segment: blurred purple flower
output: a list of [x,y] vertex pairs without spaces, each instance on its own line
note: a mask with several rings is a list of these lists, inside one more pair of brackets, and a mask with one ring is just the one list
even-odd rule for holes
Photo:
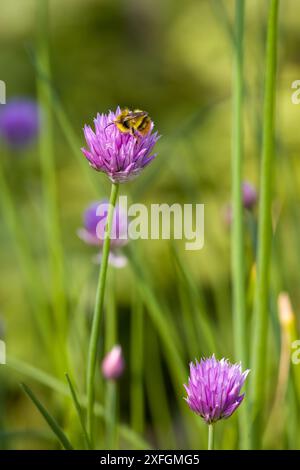
[[124,370],[125,366],[124,357],[123,359],[122,349],[120,345],[116,345],[107,353],[102,362],[102,373],[105,378],[110,380],[114,380],[119,378],[122,374]]
[[253,185],[250,183],[245,181],[242,185],[243,203],[244,207],[249,210],[253,208],[255,205],[257,201],[257,192]]
[[[250,183],[246,181],[242,183],[242,195],[243,207],[246,209],[251,210],[256,204],[258,199],[258,195],[256,190],[254,186]],[[232,205],[229,203],[222,208],[223,216],[224,221],[227,226],[230,226],[232,222],[233,218],[233,214]]]
[[[101,247],[100,248],[100,254],[95,257],[95,262],[101,262],[102,250],[104,240],[106,220],[107,218],[109,202],[106,199],[101,201],[90,204],[84,213],[84,226],[78,230],[78,236],[87,244]],[[114,213],[111,237],[109,263],[116,267],[124,267],[127,263],[127,258],[121,254],[119,249],[128,243],[127,214],[121,206],[116,205]]]
[[240,391],[250,370],[242,371],[240,364],[231,364],[223,358],[219,362],[214,355],[209,358],[200,360],[200,362],[190,363],[190,375],[188,385],[184,385],[188,396],[185,399],[192,410],[203,418],[207,424],[213,423],[223,418],[229,418],[241,403],[245,394],[240,395]]
[[40,126],[39,106],[33,101],[25,98],[16,98],[7,103],[8,104],[0,106],[0,134],[10,147],[20,149],[27,146],[37,137]]
[[85,125],[84,129],[84,133],[88,149],[82,148],[82,152],[88,160],[91,166],[96,170],[106,173],[112,182],[122,183],[137,177],[144,168],[155,158],[156,154],[151,154],[155,144],[159,138],[157,132],[153,132],[153,122],[149,134],[136,136],[129,133],[121,132],[116,125],[111,125],[122,111],[118,106],[115,112],[110,111],[107,115],[103,114],[98,114],[96,119],[94,119],[95,131],[92,130],[90,126]]

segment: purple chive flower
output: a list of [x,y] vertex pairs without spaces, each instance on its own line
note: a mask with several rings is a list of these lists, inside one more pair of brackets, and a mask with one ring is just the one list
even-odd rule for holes
[[116,345],[107,353],[102,362],[102,373],[105,378],[110,380],[114,380],[119,378],[123,373],[125,366],[125,362],[123,357],[122,350],[121,346]]
[[98,114],[96,119],[94,119],[95,131],[92,130],[90,126],[85,125],[84,129],[84,133],[88,149],[82,148],[82,152],[88,160],[91,166],[96,170],[106,173],[112,182],[117,183],[122,183],[137,177],[146,166],[155,158],[156,154],[151,153],[155,144],[159,138],[157,132],[153,132],[153,122],[148,134],[144,135],[127,133],[121,132],[114,123],[121,111],[122,110],[118,107],[115,112],[110,111],[107,115],[103,114]]
[[38,106],[34,101],[23,98],[12,100],[5,105],[0,105],[0,134],[9,146],[17,149],[28,146],[38,135],[40,125],[39,110]]
[[[104,241],[105,228],[109,204],[106,199],[101,201],[90,204],[84,213],[84,226],[78,230],[78,236],[87,244],[101,247],[100,248],[100,254],[94,259],[98,262],[101,262],[101,253]],[[114,213],[110,245],[110,253],[109,260],[110,264],[116,267],[124,267],[127,263],[127,258],[121,254],[119,249],[128,243],[128,232],[127,227],[128,223],[126,211],[120,206],[116,205]]]
[[242,186],[243,200],[243,204],[246,209],[252,209],[255,205],[257,201],[257,192],[253,185],[248,182],[243,182]]
[[188,385],[184,385],[188,396],[185,399],[192,410],[203,418],[207,424],[211,424],[223,418],[229,418],[241,403],[245,394],[240,395],[240,391],[250,370],[242,371],[241,364],[232,364],[223,358],[219,362],[214,355],[209,358],[200,360],[200,362],[190,363],[190,375]]

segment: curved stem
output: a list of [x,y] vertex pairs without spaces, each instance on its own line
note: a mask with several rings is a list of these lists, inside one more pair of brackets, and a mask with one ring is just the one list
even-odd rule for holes
[[214,429],[213,424],[209,424],[208,427],[208,450],[214,450]]
[[87,366],[87,396],[88,400],[87,411],[87,428],[92,444],[93,442],[93,423],[94,401],[94,381],[96,362],[98,341],[99,335],[100,325],[102,317],[104,298],[108,260],[110,249],[110,237],[112,226],[114,210],[118,193],[119,185],[114,182],[112,185],[108,211],[103,247],[103,251],[100,268],[98,285],[97,289],[95,307],[91,333],[89,346]]

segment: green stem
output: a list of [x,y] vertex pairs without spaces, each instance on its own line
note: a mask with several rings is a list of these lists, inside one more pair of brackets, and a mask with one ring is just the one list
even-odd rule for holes
[[106,447],[108,450],[112,450],[116,448],[116,440],[117,418],[116,412],[117,410],[117,384],[115,380],[108,380],[106,386],[106,401],[105,405],[106,421]]
[[[37,61],[40,74],[37,74],[37,91],[38,99],[42,112],[42,116],[43,124],[39,136],[39,147],[42,173],[45,208],[44,210],[51,272],[51,295],[53,299],[53,312],[56,324],[56,340],[59,344],[60,351],[66,362],[65,339],[67,323],[67,310],[64,280],[63,249],[61,241],[60,224],[58,210],[55,161],[54,155],[53,118],[51,108],[52,95],[46,81],[51,79],[51,71],[49,53],[49,0],[37,0]],[[61,366],[65,368],[64,361]]]
[[208,427],[208,450],[214,450],[214,426],[213,424],[209,424]]
[[[111,450],[116,448],[117,428],[117,410],[118,388],[117,382],[113,380],[106,380],[105,387],[105,402],[106,424],[106,448]],[[117,321],[116,300],[115,296],[116,286],[115,272],[112,269],[108,285],[111,293],[108,299],[107,312],[105,323],[105,352],[106,354],[118,343],[118,328]]]
[[105,354],[111,351],[111,350],[118,342],[118,324],[116,300],[115,291],[116,293],[116,285],[115,270],[111,270],[107,283],[110,294],[107,300],[107,314],[105,320]]
[[252,358],[252,366],[253,414],[255,437],[255,447],[259,447],[261,439],[261,417],[265,404],[265,393],[266,353],[268,333],[268,312],[269,278],[271,251],[272,233],[271,206],[272,198],[273,162],[275,150],[274,146],[275,110],[276,78],[277,46],[277,29],[279,0],[271,0],[269,12],[266,59],[266,69],[264,111],[263,140],[260,185],[260,198],[258,232],[257,279],[255,291],[254,310],[254,328]]
[[131,352],[131,411],[131,424],[134,431],[138,433],[142,434],[144,430],[144,399],[143,376],[144,348],[144,314],[142,300],[135,290],[132,304],[131,327],[131,336],[130,340]]
[[88,399],[87,414],[87,427],[92,444],[93,442],[93,425],[94,403],[94,381],[96,362],[99,333],[103,310],[104,297],[109,253],[110,249],[110,235],[112,227],[114,209],[118,193],[119,186],[115,182],[112,185],[108,211],[103,247],[103,251],[100,268],[98,285],[91,333],[89,347],[87,365],[87,395]]
[[[244,91],[243,64],[244,46],[244,16],[245,4],[244,0],[236,0],[235,19],[235,39],[234,58],[233,81],[233,125],[232,148],[232,202],[233,214],[231,243],[232,265],[233,309],[233,322],[235,353],[236,359],[242,362],[245,367],[248,363],[248,356],[246,324],[246,304],[245,281],[245,269],[244,254],[245,250],[244,241],[243,218],[242,175],[243,151],[244,144],[243,131],[243,113]],[[240,419],[240,426],[241,442],[242,448],[246,449],[250,447],[249,434],[248,406],[244,406],[239,415]]]

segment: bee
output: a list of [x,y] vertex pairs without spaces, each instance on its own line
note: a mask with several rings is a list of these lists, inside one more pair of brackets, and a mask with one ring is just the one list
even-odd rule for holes
[[111,124],[115,124],[119,130],[123,133],[130,133],[135,136],[138,134],[144,136],[150,131],[152,122],[147,112],[137,109],[132,111],[127,108],[125,108],[116,118]]

